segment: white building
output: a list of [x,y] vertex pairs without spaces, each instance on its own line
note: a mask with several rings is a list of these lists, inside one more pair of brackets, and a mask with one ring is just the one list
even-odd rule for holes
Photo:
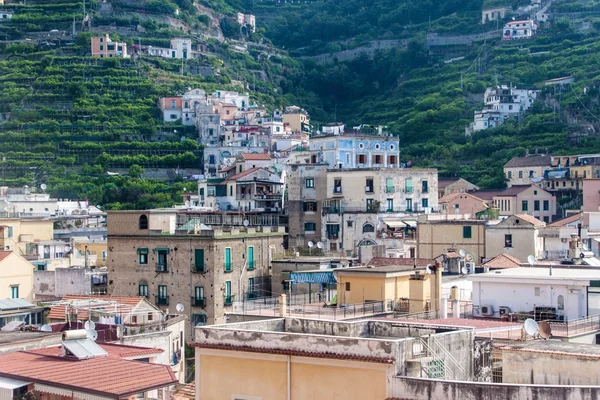
[[[570,244],[572,241],[573,236],[580,236],[583,243],[587,243],[589,238],[588,235],[588,227],[583,224],[583,217],[582,213],[577,213],[548,225],[540,230],[539,236],[544,239],[544,258],[557,260],[564,259],[569,257]],[[595,255],[598,255],[596,250]]]
[[4,21],[9,20],[12,18],[13,14],[12,12],[4,10],[0,10],[0,22]]
[[503,20],[506,16],[506,15],[512,11],[510,7],[496,7],[492,8],[482,9],[482,19],[481,23],[484,24],[491,21],[499,20]]
[[568,321],[594,315],[600,315],[600,269],[587,267],[555,268],[543,267],[529,267],[511,268],[480,274],[471,275],[467,278],[473,282],[473,316],[499,317],[512,313],[531,313],[531,318],[536,313],[538,318]]
[[192,51],[192,40],[188,38],[176,38],[170,40],[170,48],[164,48],[160,47],[148,46],[147,51],[149,55],[153,56],[157,56],[165,58],[184,59],[189,59],[194,57],[194,51]]
[[253,34],[256,30],[256,22],[255,15],[249,14],[237,13],[237,22],[242,26],[247,26],[250,30]]
[[212,101],[213,100],[214,104],[220,103],[227,104],[231,104],[235,106],[240,110],[246,110],[250,106],[249,95],[248,93],[243,94],[233,91],[215,91],[211,96]]
[[529,38],[535,35],[537,28],[534,20],[520,20],[516,21],[511,21],[504,25],[503,39],[506,40]]

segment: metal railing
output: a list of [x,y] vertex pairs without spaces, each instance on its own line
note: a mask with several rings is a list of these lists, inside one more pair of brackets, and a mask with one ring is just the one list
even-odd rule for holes
[[551,330],[552,337],[569,337],[592,332],[600,330],[600,315],[597,315],[569,321],[565,322],[550,322]]
[[[287,316],[303,317],[307,318],[320,319],[341,320],[346,319],[372,316],[389,312],[392,309],[393,301],[386,300],[352,305],[347,305],[340,307],[330,307],[319,304],[302,304],[287,306],[286,313]],[[280,316],[279,309],[279,305],[271,305],[261,306],[255,305],[254,310],[243,310],[244,314],[252,315],[273,316]]]
[[206,306],[206,298],[204,297],[199,297],[201,298],[196,297],[192,297],[192,306],[197,307],[205,308]]

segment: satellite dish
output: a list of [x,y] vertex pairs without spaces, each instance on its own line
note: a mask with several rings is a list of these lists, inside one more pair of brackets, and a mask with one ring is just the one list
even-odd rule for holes
[[320,250],[321,249],[324,247],[323,243],[319,241],[317,244],[317,246]]
[[184,305],[182,303],[178,303],[176,306],[176,311],[180,313],[184,311]]
[[550,324],[546,321],[540,321],[538,325],[539,333],[540,337],[547,340],[547,339],[551,337],[551,328]]
[[46,190],[47,186],[46,184],[42,183],[40,186],[40,188],[44,191]]
[[464,249],[460,249],[459,251],[459,255],[462,257],[465,257],[466,253],[467,254],[465,250]]
[[382,232],[382,238],[384,238],[384,239],[388,237],[388,234],[384,232],[383,234]]
[[66,251],[64,252],[69,252],[71,249],[71,247],[67,245],[68,246],[65,246],[64,250]]
[[461,269],[461,274],[464,275],[468,274],[468,270],[464,265]]
[[41,326],[40,331],[45,332],[52,332],[52,329],[50,325],[46,324],[45,324]]
[[428,274],[432,274],[431,265],[427,265],[425,271]]
[[249,222],[246,218],[243,222],[243,224],[246,228],[247,227],[249,226]]
[[307,244],[309,248],[315,247],[314,246],[314,242],[310,241],[307,243]]
[[92,329],[88,330],[87,331],[87,338],[95,342],[97,340],[98,336],[98,334],[96,330]]
[[96,326],[96,324],[92,321],[90,320],[85,322],[84,327],[87,331],[94,330]]
[[536,260],[534,256],[533,255],[529,255],[527,259],[528,263],[532,266],[534,265]]
[[527,335],[531,336],[535,336],[538,332],[539,327],[536,321],[530,318],[529,318],[524,321],[523,328]]

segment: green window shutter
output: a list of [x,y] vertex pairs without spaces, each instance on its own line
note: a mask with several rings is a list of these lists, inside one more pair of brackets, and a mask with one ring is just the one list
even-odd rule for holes
[[195,249],[195,260],[194,265],[196,270],[203,270],[204,268],[204,249]]

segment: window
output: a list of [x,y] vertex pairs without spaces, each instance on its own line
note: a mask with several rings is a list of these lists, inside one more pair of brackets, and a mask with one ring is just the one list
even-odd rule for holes
[[374,199],[366,199],[366,211],[369,212],[376,212],[379,211],[375,209]]
[[156,267],[157,272],[168,272],[168,267],[167,263],[169,251],[169,249],[161,248],[159,248],[154,250],[157,256],[157,269]]
[[406,199],[406,209],[408,212],[412,212],[413,205],[412,203],[412,199]]
[[383,159],[382,155],[375,155],[374,158],[374,163],[377,164],[381,164],[383,163]]
[[367,178],[366,180],[366,184],[365,191],[368,193],[373,193],[373,179],[371,178]]
[[103,43],[103,39],[105,38],[100,37],[100,43]]
[[528,211],[528,202],[527,200],[523,200],[522,203],[522,211]]
[[143,280],[139,282],[138,289],[138,295],[142,297],[148,297],[148,285],[146,281],[144,280]]
[[363,233],[371,233],[375,231],[375,226],[369,223],[365,223],[367,224],[363,225],[363,230],[362,228]]
[[421,202],[422,208],[428,208],[428,199],[422,199]]
[[147,215],[141,215],[139,218],[139,228],[140,230],[144,230],[148,229],[148,219]]
[[172,109],[175,109],[176,107],[176,102],[175,100],[171,100],[171,104],[170,104]]
[[12,226],[8,226],[7,229],[7,236],[8,238],[12,238],[13,236],[13,228]]
[[194,263],[195,271],[198,272],[203,272],[205,266],[204,261],[204,249],[195,249],[194,252]]
[[334,179],[334,193],[342,193],[342,182],[341,178],[339,179]]
[[233,297],[231,293],[232,293],[231,281],[225,281],[224,294],[224,305],[227,306],[233,305],[232,304]]
[[308,178],[306,179],[305,180],[305,187],[308,188],[314,188],[314,179],[312,178]]
[[405,183],[406,193],[412,193],[413,191],[412,178],[406,178]]
[[508,175],[507,173],[508,179],[512,179],[512,171],[508,171]]
[[393,193],[394,191],[394,182],[393,178],[386,178],[386,193]]
[[158,292],[157,301],[158,305],[168,305],[168,300],[167,285],[159,285],[158,288]]
[[305,222],[304,227],[305,232],[310,232],[314,233],[316,230],[316,223],[312,222]]
[[519,179],[522,179],[523,177],[523,171],[519,171],[518,173]]
[[175,114],[170,114],[170,118],[171,120],[175,120],[177,119],[177,115]]
[[534,203],[534,211],[539,211],[540,209],[540,202],[539,200],[535,200]]
[[249,246],[247,252],[247,260],[248,270],[253,270],[255,267],[254,252],[254,248],[253,246]]
[[317,210],[317,202],[311,201],[307,201],[309,202],[304,202],[304,211],[307,212],[316,212]]
[[534,290],[534,295],[539,297],[540,295],[540,291],[541,293],[540,287],[535,287]]
[[393,199],[387,199],[387,212],[393,212],[394,207],[393,204]]
[[247,295],[248,299],[254,299],[256,298],[255,283],[254,277],[250,277],[249,279],[248,277],[248,282]]
[[339,238],[339,234],[340,228],[339,224],[327,224],[326,227],[327,237],[334,240]]
[[194,303],[193,305],[197,307],[205,307],[205,303],[204,288],[203,286],[196,286],[194,289],[194,296],[193,301],[194,299]]
[[225,272],[230,272],[232,271],[231,254],[231,248],[225,248],[225,252],[224,256],[225,258],[224,264],[224,268]]
[[101,51],[104,50],[104,45],[100,45],[100,49]]
[[351,289],[351,284],[350,282],[346,282],[345,285],[345,291],[350,291]]
[[19,297],[19,288],[16,284],[15,286],[10,286],[11,296],[12,299],[18,299]]
[[472,227],[470,226],[463,226],[463,238],[466,239],[471,239],[472,237]]
[[544,200],[543,203],[543,210],[545,211],[549,211],[549,200]]
[[348,220],[347,222],[347,226],[348,228],[352,228],[353,226],[353,222],[355,221]]
[[366,155],[364,154],[360,154],[358,155],[357,156],[357,163],[360,164],[366,164]]
[[390,155],[388,158],[388,163],[389,165],[393,165],[397,164],[397,156],[393,155]]
[[149,253],[147,248],[138,248],[138,264],[143,265],[149,264],[148,263],[148,253]]
[[512,235],[510,234],[505,234],[504,241],[504,247],[507,248],[512,248]]
[[537,195],[538,194],[537,190],[534,190],[534,195]]
[[549,222],[549,218],[548,216],[544,216],[543,219],[543,220],[545,223],[549,223],[550,221]]
[[424,193],[428,193],[428,181],[424,180],[422,182],[422,192]]

